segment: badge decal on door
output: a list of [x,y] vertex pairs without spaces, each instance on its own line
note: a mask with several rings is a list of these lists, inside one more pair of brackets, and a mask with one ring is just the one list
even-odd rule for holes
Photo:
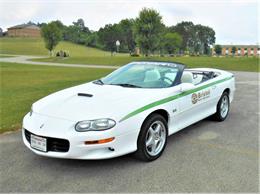
[[191,99],[192,103],[195,104],[198,102],[207,98],[210,97],[210,89],[209,89],[207,90],[206,90],[195,93],[192,94]]

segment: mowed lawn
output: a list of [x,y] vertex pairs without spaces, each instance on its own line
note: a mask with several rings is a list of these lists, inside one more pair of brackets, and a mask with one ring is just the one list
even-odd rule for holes
[[[225,70],[250,71],[255,72],[259,72],[259,57],[208,57],[204,56],[200,57],[151,57],[147,58],[143,57],[131,57],[127,54],[116,54],[115,56],[111,56],[111,53],[109,52],[76,44],[69,42],[61,41],[55,49],[55,51],[64,50],[70,52],[70,57],[66,58],[52,57],[53,58],[45,57],[41,59],[35,59],[35,61],[50,62],[60,63],[77,64],[105,65],[118,65],[120,66],[133,61],[151,60],[164,61],[178,62],[186,64],[189,68],[198,67],[206,67],[217,68]],[[43,39],[37,38],[15,38],[5,37],[0,39],[0,54],[15,54],[28,55],[47,56],[49,52],[45,49]]]
[[189,68],[203,67],[223,69],[224,70],[249,71],[254,72],[259,72],[259,57],[145,57],[141,57],[119,56],[106,56],[100,57],[86,56],[84,57],[56,58],[49,58],[37,59],[34,61],[53,62],[59,63],[78,64],[113,65],[118,65],[120,66],[128,63],[134,61],[140,61],[149,60],[164,61],[177,62],[185,64]]
[[[49,54],[47,49],[45,49],[44,43],[43,39],[39,38],[22,38],[6,37],[2,37],[4,38],[0,38],[0,54],[13,54],[43,56],[48,56]],[[70,55],[74,57],[91,56],[95,57],[110,56],[110,52],[103,51],[98,49],[72,43],[71,42],[61,41],[57,46],[54,51],[65,50],[63,51],[68,51]]]
[[53,92],[69,87],[84,83],[101,77],[107,74],[113,70],[109,69],[98,69],[76,68],[59,67],[39,66],[21,64],[5,63],[0,62],[1,80],[1,88],[0,99],[1,105],[0,120],[0,133],[11,130],[15,130],[21,128],[21,124],[23,116],[30,111],[31,104],[37,100]]

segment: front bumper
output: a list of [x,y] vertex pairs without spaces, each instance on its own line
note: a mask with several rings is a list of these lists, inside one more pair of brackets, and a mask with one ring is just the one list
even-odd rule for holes
[[[41,116],[34,114],[33,118],[27,114],[24,118],[22,134],[24,143],[30,150],[39,155],[44,156],[57,158],[80,159],[105,159],[112,158],[133,152],[137,149],[137,139],[139,131],[136,127],[134,128],[130,126],[127,127],[133,130],[127,131],[122,131],[126,128],[125,124],[120,124],[110,130],[102,131],[76,132],[74,129],[74,125],[70,125],[70,121],[59,120],[55,119],[51,119],[45,116]],[[39,136],[51,138],[64,139],[69,141],[69,148],[67,152],[61,152],[51,151],[43,152],[35,149],[30,146],[30,141],[26,140],[25,131],[27,130],[31,133]],[[99,144],[85,144],[86,141],[100,140],[109,138],[114,137],[115,139],[111,142]],[[50,125],[46,125],[46,128],[43,130],[38,130],[35,124],[40,125],[39,121],[49,121]],[[66,133],[60,133],[63,131],[53,131],[55,122],[56,122],[55,128],[63,128],[67,127]],[[39,116],[42,120],[38,120]],[[123,132],[119,134],[120,130]],[[48,138],[47,141],[48,144]]]

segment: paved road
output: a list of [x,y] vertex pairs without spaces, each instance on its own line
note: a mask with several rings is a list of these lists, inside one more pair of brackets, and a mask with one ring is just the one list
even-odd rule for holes
[[0,56],[0,62],[21,63],[19,64],[41,65],[50,66],[70,67],[74,67],[89,68],[101,68],[112,69],[116,69],[120,67],[118,66],[100,65],[90,65],[74,64],[56,63],[46,62],[42,62],[30,61],[30,59],[34,59],[48,57],[46,56],[34,56],[16,55],[12,55],[6,54],[9,56],[13,56],[11,57],[7,57],[1,58]]
[[167,147],[160,159],[150,163],[145,163],[135,160],[129,155],[110,160],[94,161],[67,160],[61,159],[54,159],[37,156],[31,152],[22,144],[21,137],[21,133],[17,132],[0,136],[0,142],[1,158],[0,165],[1,169],[0,178],[0,193],[16,193],[14,192],[29,193],[149,193],[232,193],[243,192],[254,193],[259,192],[259,174],[258,170],[259,160],[259,133],[258,129],[259,119],[259,87],[258,80],[259,74],[255,73],[236,72],[237,84],[237,90],[230,114],[226,121],[221,123],[204,120],[183,130],[169,138]]

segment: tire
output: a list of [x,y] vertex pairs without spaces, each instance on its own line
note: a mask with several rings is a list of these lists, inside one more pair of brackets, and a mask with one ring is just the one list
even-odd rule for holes
[[137,159],[144,161],[152,161],[160,157],[162,154],[165,148],[167,143],[168,131],[168,126],[166,121],[164,117],[158,114],[153,114],[147,118],[144,122],[141,128],[141,130],[138,137],[137,144],[137,150],[134,154]]
[[[230,106],[229,95],[227,92],[224,92],[221,97],[217,105],[217,111],[212,117],[215,121],[219,121],[220,122],[224,121],[227,117],[229,113]],[[226,109],[225,111],[224,106]],[[225,104],[225,107],[224,105],[222,104]]]

